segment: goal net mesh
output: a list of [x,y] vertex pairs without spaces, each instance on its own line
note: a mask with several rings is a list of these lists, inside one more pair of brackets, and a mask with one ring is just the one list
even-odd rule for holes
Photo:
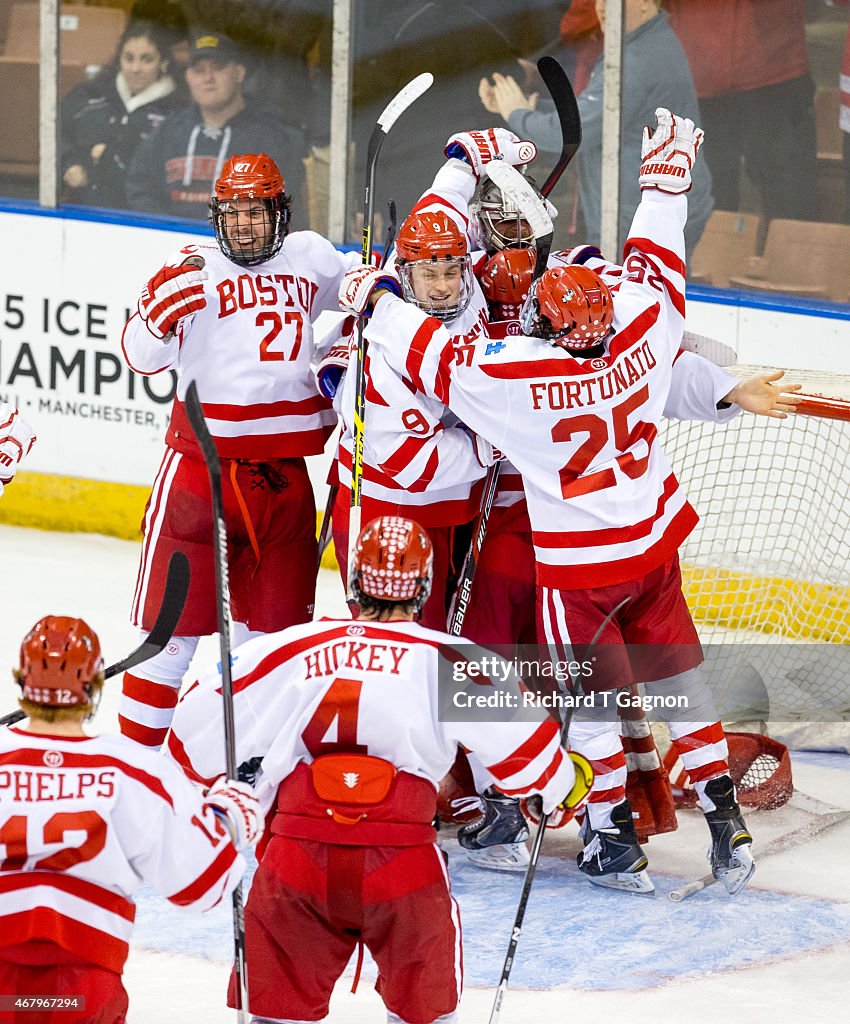
[[[783,421],[743,413],[727,425],[666,421],[660,435],[664,449],[701,521],[680,550],[685,593],[707,654],[706,666],[725,720],[765,722],[769,734],[793,746],[850,750],[850,377],[787,371],[786,379],[801,382],[806,395],[826,397],[806,401],[807,414],[796,414]],[[737,366],[730,369],[741,376],[767,371],[765,367]]]

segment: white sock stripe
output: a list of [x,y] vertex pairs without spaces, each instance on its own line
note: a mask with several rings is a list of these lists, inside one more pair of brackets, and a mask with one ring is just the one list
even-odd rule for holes
[[119,714],[128,720],[149,728],[168,730],[173,718],[175,709],[165,709],[147,705],[126,696],[122,695],[119,701]]

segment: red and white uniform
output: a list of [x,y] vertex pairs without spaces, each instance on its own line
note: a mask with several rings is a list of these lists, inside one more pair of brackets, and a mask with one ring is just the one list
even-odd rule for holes
[[[438,783],[453,764],[458,744],[472,748],[503,790],[516,796],[540,791],[546,809],[560,802],[573,785],[573,766],[560,745],[559,726],[553,721],[452,722],[439,720],[438,666],[465,660],[470,649],[444,634],[407,622],[328,621],[293,627],[277,635],[257,638],[238,648],[233,666],[236,760],[263,756],[258,794],[266,807],[275,807],[246,910],[246,948],[251,1013],[292,1020],[319,1020],[327,1014],[329,994],[361,937],[379,965],[379,989],[389,1011],[405,1021],[428,1022],[455,1012],[461,989],[461,940],[457,907],[449,893],[448,879],[433,827]],[[167,750],[192,777],[210,779],[223,772],[219,679],[214,671],[189,688],[179,704]],[[367,806],[320,797],[319,779],[330,754],[379,758],[391,766],[392,785],[383,797]],[[358,786],[362,766],[344,776],[346,786]]]
[[176,266],[193,255],[203,256],[208,277],[203,286],[206,306],[180,320],[172,337],[159,341],[137,313],[126,324],[121,346],[130,368],[146,375],[174,369],[180,372],[164,458],[154,481],[143,524],[144,537],[131,614],[134,625],[149,631],[160,607],[169,558],[176,549],[185,552],[191,567],[190,593],[174,636],[186,639],[177,655],[164,654],[125,678],[120,718],[122,733],[152,748],[163,743],[181,680],[194,650],[195,638],[217,631],[212,542],[213,528],[207,471],[186,416],[183,400],[190,382],[195,380],[208,424],[222,460],[223,503],[229,543],[232,618],[252,632],[269,632],[312,618],[315,590],[315,502],[303,457],[321,452],[336,420],[329,403],[316,392],[310,364],[316,360],[313,322],[323,310],[338,312],[337,289],[342,273],[357,262],[356,254],[342,254],[318,234],[307,231],[288,234],[278,255],[255,267],[240,267],[226,258],[216,245],[185,247],[170,263]]
[[49,1015],[0,1013],[3,1024],[25,1019],[123,1023],[127,1000],[120,978],[127,957],[135,912],[132,894],[145,882],[177,905],[199,910],[210,909],[236,887],[246,865],[199,791],[172,763],[120,737],[103,736],[74,738],[35,735],[11,726],[0,730],[0,992],[34,995],[87,994],[88,1012]]
[[[626,596],[631,602],[603,631],[608,677],[597,680],[597,688],[616,687],[633,679],[623,643],[668,645],[668,659],[650,669],[645,679],[669,678],[700,663],[699,643],[681,590],[676,550],[698,520],[655,438],[667,404],[684,324],[684,245],[685,197],[645,191],[626,244],[623,268],[592,258],[586,264],[604,276],[615,297],[613,330],[599,359],[578,359],[542,340],[520,336],[497,342],[483,337],[466,359],[455,358],[438,323],[425,322],[418,310],[391,297],[380,298],[368,327],[369,344],[425,394],[446,403],[461,419],[503,451],[522,473],[532,530],[538,587],[538,637],[567,658],[569,646],[589,644],[607,614]],[[626,767],[619,739],[605,723],[575,745],[592,760],[598,775],[593,798],[609,808],[621,800]],[[575,721],[573,736],[581,735],[585,723]],[[679,404],[687,405],[687,381]]]
[[[420,621],[429,628],[444,629],[446,622],[447,582],[450,574],[454,528],[470,522],[478,513],[485,470],[476,455],[473,440],[444,405],[417,392],[389,366],[380,351],[367,353],[364,463],[361,497],[363,523],[383,514],[409,517],[427,530],[434,549],[434,573],[432,591]],[[343,580],[347,581],[347,553],[353,442],[351,419],[355,397],[354,355],[336,404],[342,420],[337,469],[340,485],[333,515],[334,542]],[[452,345],[463,351],[486,331],[486,302],[477,287],[469,307],[446,327]]]

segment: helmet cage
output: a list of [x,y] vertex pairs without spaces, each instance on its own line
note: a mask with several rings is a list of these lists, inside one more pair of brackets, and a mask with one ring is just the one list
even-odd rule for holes
[[[288,232],[291,215],[291,198],[284,191],[272,197],[260,197],[236,196],[224,199],[213,196],[209,202],[210,216],[218,244],[224,256],[232,262],[240,266],[255,266],[271,259],[278,253]],[[226,226],[225,214],[230,212],[230,204],[241,198],[248,199],[252,203],[261,202],[266,210],[266,219],[268,226],[267,239],[263,242],[254,242],[249,248],[231,243]],[[253,232],[254,228],[253,222],[249,222],[247,226],[241,223],[242,217],[238,204],[236,208],[236,231],[243,229]]]
[[[398,261],[397,266],[404,300],[416,306],[428,315],[444,322],[452,322],[467,309],[472,299],[474,284],[471,255],[459,257],[422,259],[413,261]],[[437,306],[427,299],[417,298],[414,286],[414,268],[430,266],[458,265],[461,269],[461,283],[457,302],[450,306]]]
[[[483,235],[484,247],[490,254],[508,248],[529,248],[535,245],[534,233],[518,206],[489,178],[485,177],[480,181],[470,205],[470,212],[478,219]],[[526,180],[540,196],[533,180],[526,175]]]

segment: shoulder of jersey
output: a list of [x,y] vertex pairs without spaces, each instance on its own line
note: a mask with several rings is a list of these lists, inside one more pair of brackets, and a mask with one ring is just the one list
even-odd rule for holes
[[335,246],[325,237],[311,230],[305,229],[290,232],[285,238],[280,253],[269,262],[273,263],[284,255],[292,259],[296,254],[313,253],[326,254],[335,250]]

